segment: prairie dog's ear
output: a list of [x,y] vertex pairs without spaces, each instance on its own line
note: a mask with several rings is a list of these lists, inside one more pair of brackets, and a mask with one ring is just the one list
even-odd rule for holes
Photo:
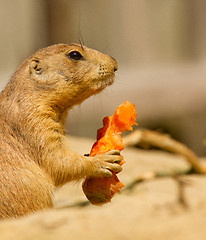
[[31,59],[30,67],[30,71],[31,73],[35,72],[37,74],[41,74],[42,73],[42,69],[41,62],[39,59],[33,59],[32,61]]

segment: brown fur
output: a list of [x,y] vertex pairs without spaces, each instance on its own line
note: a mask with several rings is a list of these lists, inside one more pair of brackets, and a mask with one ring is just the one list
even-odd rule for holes
[[[75,44],[58,44],[40,50],[23,62],[0,95],[0,206],[0,218],[15,217],[39,210],[52,207],[52,195],[55,188],[73,180],[77,180],[91,176],[111,176],[109,169],[117,172],[121,171],[121,167],[119,166],[120,156],[115,152],[94,157],[88,157],[82,156],[69,150],[64,130],[65,119],[68,111],[74,105],[79,104],[87,98],[99,92],[107,86],[113,83],[114,77],[114,72],[118,67],[116,61],[109,56],[88,48]],[[84,58],[76,61],[72,59],[67,55],[72,51],[78,51]]]

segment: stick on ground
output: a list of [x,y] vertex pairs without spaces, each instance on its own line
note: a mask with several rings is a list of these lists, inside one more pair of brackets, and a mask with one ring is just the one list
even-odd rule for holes
[[199,159],[194,152],[185,145],[173,139],[168,135],[166,134],[162,134],[154,131],[148,130],[137,130],[122,139],[125,147],[128,146],[132,146],[137,145],[143,143],[153,146],[184,156],[186,160],[190,163],[195,172],[200,173],[206,173],[206,166],[201,163]]

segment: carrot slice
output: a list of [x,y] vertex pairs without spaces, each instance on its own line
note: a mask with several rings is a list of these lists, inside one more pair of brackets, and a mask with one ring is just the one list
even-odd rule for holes
[[[97,131],[97,140],[92,147],[90,154],[90,156],[94,156],[98,154],[102,154],[112,150],[118,150],[120,151],[124,149],[124,146],[121,137],[122,132],[129,130],[133,130],[132,126],[136,124],[136,119],[137,115],[134,104],[132,105],[128,100],[121,105],[117,108],[113,115],[114,116],[108,116],[103,119],[103,127]],[[105,177],[101,178],[87,178],[83,183],[82,187],[85,194],[88,199],[92,204],[97,205],[101,205],[110,202],[112,197],[121,190],[121,189],[125,185],[121,182],[120,182],[114,171],[113,176],[110,178]],[[121,165],[125,163],[122,156]]]

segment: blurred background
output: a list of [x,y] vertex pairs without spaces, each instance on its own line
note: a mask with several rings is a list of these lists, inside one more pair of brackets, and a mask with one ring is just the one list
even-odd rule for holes
[[113,56],[119,62],[119,69],[116,75],[116,82],[97,96],[90,98],[80,106],[74,107],[68,116],[67,129],[69,134],[80,136],[95,137],[97,128],[102,127],[102,118],[107,115],[111,115],[117,106],[127,100],[135,103],[138,114],[138,121],[140,127],[158,130],[169,133],[172,137],[185,143],[200,155],[206,155],[206,148],[203,143],[206,138],[206,32],[206,1],[196,0],[158,0],[154,1],[142,0],[106,0],[102,1],[90,0],[0,0],[0,85],[1,89],[5,86],[12,74],[22,61],[38,49],[56,43],[83,42],[87,46]]

